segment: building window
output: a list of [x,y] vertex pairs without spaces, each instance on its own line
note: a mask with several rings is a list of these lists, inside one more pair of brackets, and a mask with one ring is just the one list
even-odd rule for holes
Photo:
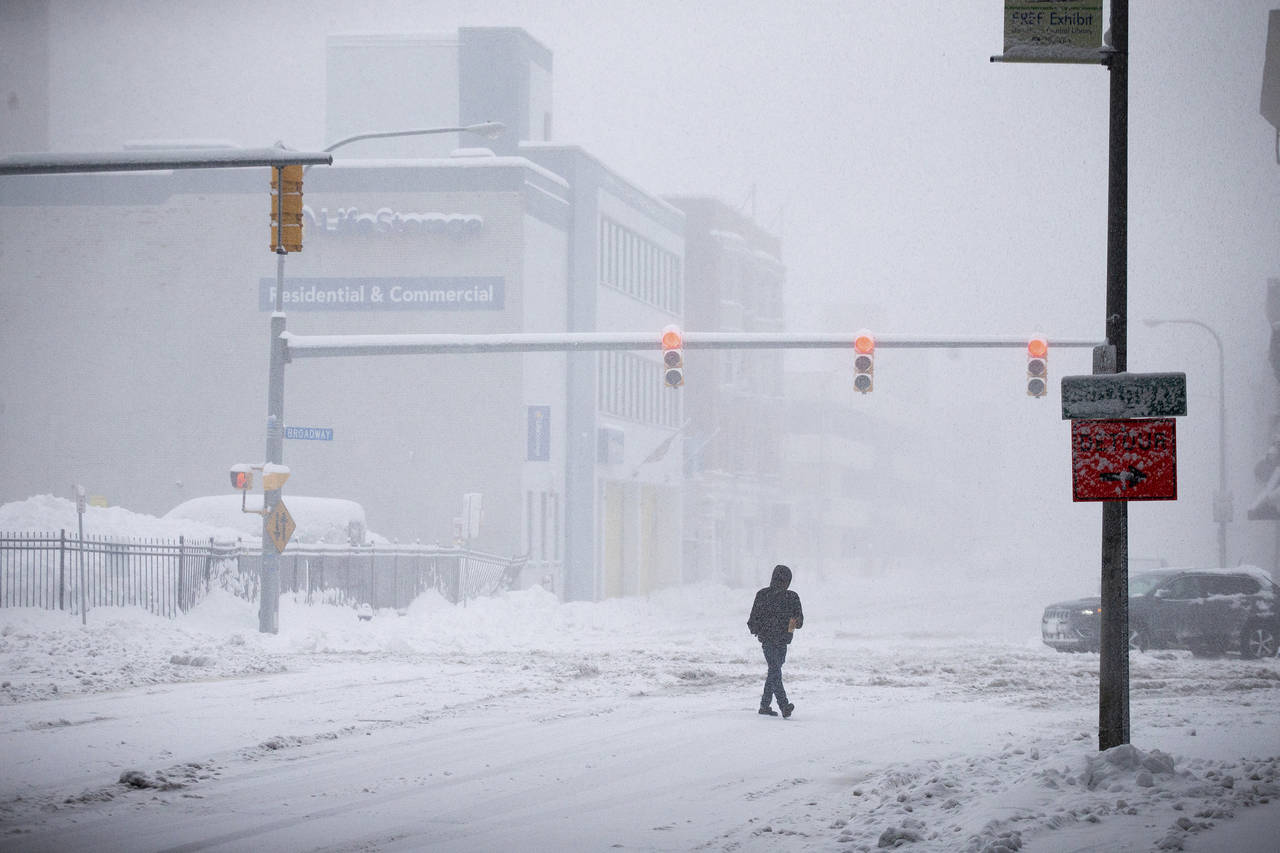
[[680,313],[679,282],[680,257],[606,217],[602,217],[600,231],[598,252],[599,256],[600,284],[614,288],[641,301],[672,313]]

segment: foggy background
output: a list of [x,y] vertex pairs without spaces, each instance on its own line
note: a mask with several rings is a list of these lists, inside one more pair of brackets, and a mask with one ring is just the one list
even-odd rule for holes
[[[51,2],[49,137],[56,151],[116,150],[127,140],[202,138],[318,151],[325,143],[325,38],[342,33],[441,33],[478,25],[522,27],[553,52],[555,141],[576,143],[651,194],[716,195],[780,235],[788,272],[787,327],[797,332],[866,327],[886,334],[1046,334],[1052,338],[1102,338],[1105,297],[1108,72],[1101,67],[991,64],[1002,42],[1002,2],[608,2],[172,2],[132,2]],[[1245,520],[1257,487],[1252,468],[1268,444],[1277,388],[1267,362],[1266,279],[1280,274],[1276,221],[1280,191],[1273,130],[1258,113],[1269,3],[1135,0],[1130,12],[1129,370],[1187,372],[1190,411],[1178,424],[1179,501],[1130,505],[1130,557],[1206,566],[1217,561],[1211,497],[1217,486],[1217,351],[1209,334],[1189,326],[1144,327],[1143,316],[1198,318],[1217,329],[1226,345],[1229,485],[1236,501],[1227,561],[1276,566],[1276,523]],[[1088,350],[1050,350],[1050,396],[1033,401],[1023,391],[1024,357],[1018,350],[878,353],[875,392],[852,403],[910,428],[867,437],[876,452],[937,474],[924,494],[887,494],[866,483],[871,499],[895,503],[919,521],[916,542],[869,541],[885,569],[955,562],[973,571],[1056,579],[1066,593],[1096,583],[1101,509],[1071,502],[1069,429],[1058,408],[1058,379],[1091,370]],[[844,353],[794,358],[795,368],[832,371],[831,393],[853,397],[851,357]],[[0,51],[2,91],[24,92],[20,50]],[[275,261],[262,251],[264,276]]]

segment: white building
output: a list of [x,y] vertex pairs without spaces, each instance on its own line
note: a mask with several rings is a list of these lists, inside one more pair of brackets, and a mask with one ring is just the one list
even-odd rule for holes
[[[483,523],[473,548],[532,557],[528,581],[548,577],[568,599],[636,593],[681,580],[682,498],[681,397],[660,384],[658,333],[683,315],[684,241],[682,212],[625,181],[578,147],[549,143],[551,53],[519,29],[475,27],[448,37],[336,37],[329,40],[329,129],[338,137],[381,127],[451,126],[496,119],[509,130],[480,151],[471,140],[410,137],[339,147],[332,167],[312,167],[305,176],[304,251],[286,258],[284,300],[289,331],[297,334],[430,332],[463,333],[655,330],[655,351],[331,358],[297,361],[286,368],[285,416],[288,426],[332,429],[332,440],[286,440],[289,493],[353,499],[366,506],[369,528],[399,540],[452,541],[464,494],[483,494]],[[0,177],[0,356],[8,367],[0,383],[2,502],[82,482],[113,504],[158,514],[191,497],[223,492],[230,463],[261,460],[265,439],[268,321],[274,298],[276,256],[268,250],[269,169]]]

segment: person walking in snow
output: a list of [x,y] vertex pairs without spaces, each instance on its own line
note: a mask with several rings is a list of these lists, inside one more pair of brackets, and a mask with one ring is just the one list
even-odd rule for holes
[[747,624],[749,631],[760,641],[768,669],[758,714],[775,716],[779,713],[773,710],[772,701],[775,697],[783,718],[790,718],[795,706],[788,701],[782,679],[781,671],[794,631],[803,626],[803,615],[800,598],[796,592],[789,589],[793,574],[788,566],[779,564],[774,567],[770,585],[757,591]]

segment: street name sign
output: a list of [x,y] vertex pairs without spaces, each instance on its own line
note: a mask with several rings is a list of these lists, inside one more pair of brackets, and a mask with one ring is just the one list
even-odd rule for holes
[[1176,420],[1172,418],[1146,419],[1072,419],[1073,501],[1175,500],[1177,496],[1176,471]]
[[1061,383],[1062,419],[1166,418],[1185,415],[1187,410],[1185,373],[1128,373],[1064,376]]
[[290,426],[285,426],[284,431],[284,438],[289,439],[316,440],[330,441],[334,439],[334,428]]
[[278,553],[283,552],[296,529],[296,525],[283,500],[279,500],[267,516],[267,531]]

